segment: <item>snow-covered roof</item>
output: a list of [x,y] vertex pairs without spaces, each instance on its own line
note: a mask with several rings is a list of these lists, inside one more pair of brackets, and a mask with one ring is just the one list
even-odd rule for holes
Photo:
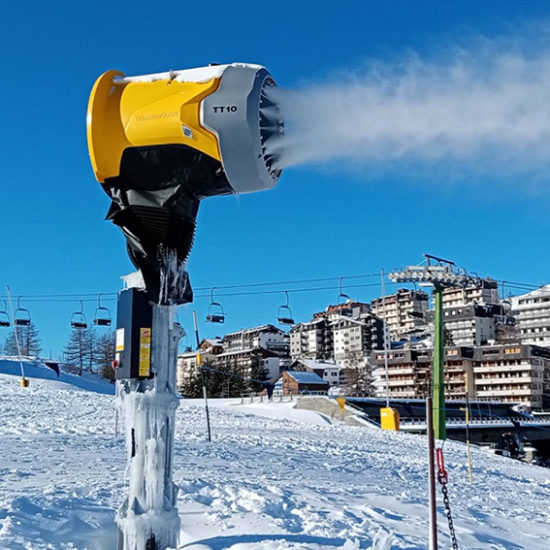
[[311,326],[316,324],[320,324],[326,322],[326,317],[320,317],[310,320],[312,321],[298,323],[291,328],[290,331],[292,333],[299,331],[300,328],[305,327]]
[[202,340],[212,346],[222,346],[222,339],[220,338],[206,338]]
[[285,371],[289,376],[299,383],[314,384],[319,384],[328,385],[328,383],[320,377],[314,372],[292,371]]
[[270,357],[280,357],[269,349],[258,347],[254,348],[250,348],[240,349],[229,351],[225,351],[221,353],[216,355],[217,358],[221,358],[239,355],[243,354],[246,355],[251,355],[253,354],[257,356]]
[[325,360],[303,359],[298,359],[297,362],[301,363],[308,368],[313,370],[330,368],[334,369],[335,368],[339,370],[344,368],[333,360]]
[[277,327],[273,325],[269,324],[264,324],[266,325],[262,325],[229,333],[226,334],[224,338],[232,337],[234,336],[258,333],[267,332],[272,333],[276,333],[285,334],[285,332]]
[[529,298],[544,297],[550,297],[550,283],[539,288],[528,293],[517,296],[512,297],[512,301],[513,300],[523,299],[529,297]]

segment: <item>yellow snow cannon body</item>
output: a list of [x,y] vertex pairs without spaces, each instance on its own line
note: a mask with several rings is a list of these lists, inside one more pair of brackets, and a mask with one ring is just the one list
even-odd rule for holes
[[[281,174],[276,165],[276,159],[266,148],[267,141],[285,132],[280,109],[269,92],[276,83],[263,66],[235,63],[133,77],[127,77],[119,71],[111,70],[100,76],[92,89],[87,112],[87,132],[89,152],[95,176],[112,200],[107,217],[120,227],[126,237],[130,256],[134,264],[141,269],[150,296],[156,301],[159,291],[160,266],[170,251],[174,252],[179,266],[185,261],[191,249],[199,203],[205,197],[235,193],[246,193],[269,189],[275,186]],[[182,286],[180,276],[170,292],[169,303],[184,303],[192,300],[192,292],[187,280]]]

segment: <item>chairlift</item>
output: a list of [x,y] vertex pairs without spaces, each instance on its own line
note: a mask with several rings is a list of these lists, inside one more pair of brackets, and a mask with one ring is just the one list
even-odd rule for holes
[[0,327],[8,327],[10,326],[10,322],[9,317],[7,310],[7,303],[8,302],[4,301],[4,309],[0,310]]
[[80,310],[73,313],[71,319],[71,327],[78,329],[85,329],[88,327],[85,315],[83,311],[83,303],[80,299]]
[[112,321],[111,314],[108,308],[101,305],[101,298],[102,294],[98,294],[98,302],[93,321],[94,325],[101,326],[111,326]]
[[219,303],[214,301],[213,295],[215,286],[211,288],[211,301],[208,308],[208,313],[206,317],[207,322],[224,324],[225,319],[225,314],[222,305]]
[[340,307],[341,314],[345,316],[351,316],[353,312],[351,307],[344,307],[351,302],[351,298],[347,294],[343,293],[342,287],[342,283],[343,277],[339,277],[339,286],[338,305],[342,307]]
[[294,321],[291,310],[289,306],[289,299],[288,292],[284,291],[286,298],[286,304],[279,307],[278,312],[278,323],[282,325],[294,325]]
[[30,312],[25,308],[20,307],[20,297],[18,297],[17,302],[17,308],[14,314],[14,324],[17,326],[30,326],[31,322]]

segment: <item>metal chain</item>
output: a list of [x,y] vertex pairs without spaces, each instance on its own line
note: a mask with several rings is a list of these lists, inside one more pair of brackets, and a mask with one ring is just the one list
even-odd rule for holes
[[458,550],[458,545],[454,528],[452,516],[450,506],[449,504],[448,491],[446,486],[446,482],[441,483],[441,488],[443,496],[443,500],[448,521],[449,529],[451,540],[453,550]]

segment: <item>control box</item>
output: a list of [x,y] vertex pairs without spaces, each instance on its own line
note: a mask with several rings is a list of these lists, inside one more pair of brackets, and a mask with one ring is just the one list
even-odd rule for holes
[[152,306],[149,302],[145,291],[137,288],[130,288],[120,292],[118,296],[117,309],[116,341],[114,366],[115,366],[115,379],[143,379],[151,377],[151,346],[152,324]]

